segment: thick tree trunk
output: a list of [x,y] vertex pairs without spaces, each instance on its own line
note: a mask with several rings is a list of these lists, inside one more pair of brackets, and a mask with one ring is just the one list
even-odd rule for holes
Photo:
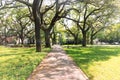
[[93,45],[93,35],[91,35],[90,38],[90,44]]
[[39,6],[40,1],[38,0],[34,0],[32,10],[33,10],[33,14],[35,26],[35,32],[36,46],[36,52],[41,52],[41,43],[40,30],[40,18],[38,17],[39,13],[38,9],[39,11],[39,8],[40,4]]
[[41,52],[41,42],[40,31],[40,27],[38,23],[40,22],[35,22],[36,26],[35,24],[35,32],[36,44],[36,52]]
[[57,43],[56,39],[56,35],[57,34],[53,33],[52,40],[52,45],[53,45]]
[[47,48],[51,47],[50,42],[50,31],[48,30],[46,30],[44,31],[45,35],[45,47]]
[[86,47],[86,42],[87,44],[86,40],[87,42],[86,37],[86,32],[82,32],[83,39],[82,40],[82,46],[85,47]]
[[24,44],[24,38],[22,32],[20,36],[21,44]]
[[78,37],[76,36],[74,36],[74,44],[77,45],[78,43]]
[[24,42],[24,39],[21,38],[21,43],[23,46]]

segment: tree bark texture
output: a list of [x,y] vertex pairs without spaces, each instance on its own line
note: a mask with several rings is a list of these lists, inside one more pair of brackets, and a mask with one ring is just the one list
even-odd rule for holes
[[50,42],[50,31],[48,30],[46,30],[44,31],[45,35],[45,47],[47,48],[51,47]]
[[41,43],[40,30],[40,21],[39,12],[40,0],[34,0],[32,8],[33,12],[34,21],[35,25],[35,32],[36,46],[36,52],[41,52]]
[[52,45],[56,44],[57,43],[56,38],[56,34],[57,33],[53,32],[52,41]]
[[78,43],[78,36],[74,36],[74,44],[77,45]]
[[86,47],[86,42],[87,44],[86,40],[87,42],[86,36],[86,32],[82,32],[83,37],[82,42],[82,46],[85,47]]

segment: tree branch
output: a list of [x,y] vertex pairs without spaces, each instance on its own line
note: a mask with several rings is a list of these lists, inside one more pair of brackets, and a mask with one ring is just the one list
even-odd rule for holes
[[14,0],[16,1],[24,4],[28,6],[32,7],[32,4],[26,1],[20,0]]

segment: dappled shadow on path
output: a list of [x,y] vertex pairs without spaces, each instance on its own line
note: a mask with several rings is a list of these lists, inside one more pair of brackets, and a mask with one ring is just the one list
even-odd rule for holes
[[53,47],[52,46],[52,51],[48,54],[38,67],[36,68],[27,80],[88,80],[88,78],[84,74],[79,68],[75,66],[74,62],[72,61],[70,57],[67,56],[60,46],[56,45]]

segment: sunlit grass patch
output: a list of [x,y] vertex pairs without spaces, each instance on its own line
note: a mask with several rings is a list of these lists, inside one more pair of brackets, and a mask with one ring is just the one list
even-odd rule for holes
[[0,80],[26,80],[26,79],[30,74],[32,72],[35,67],[36,69],[36,67],[45,56],[46,54],[50,49],[45,49],[41,52],[40,53],[36,52],[35,53],[35,48],[12,48],[0,47]]
[[70,57],[71,56],[76,63],[87,75],[90,79],[91,80],[120,80],[120,47],[118,46],[101,46],[103,47],[99,46],[90,46],[85,48],[81,47],[71,48],[70,47],[65,49],[67,53],[67,55],[68,53]]

